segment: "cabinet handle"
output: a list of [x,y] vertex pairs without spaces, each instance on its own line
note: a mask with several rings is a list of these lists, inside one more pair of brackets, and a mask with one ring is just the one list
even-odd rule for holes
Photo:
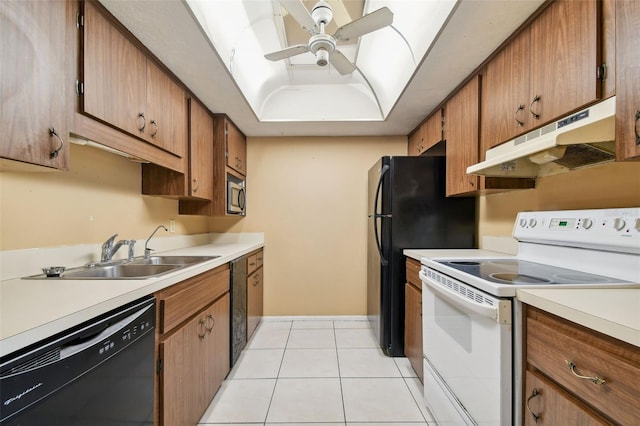
[[534,99],[533,100],[530,105],[529,109],[530,113],[535,117],[533,118],[539,119],[540,117],[540,115],[532,110],[533,104],[539,102],[541,98],[539,95],[535,95]]
[[524,121],[519,120],[517,116],[519,112],[524,110],[524,105],[522,104],[520,104],[514,114],[514,118],[517,123],[518,127],[522,127],[524,125]]
[[142,119],[141,123],[142,123],[138,128],[141,133],[144,133],[146,125],[146,118],[143,112],[140,112],[138,115],[138,121],[140,124],[140,119]]
[[635,116],[634,129],[636,140],[636,145],[640,145],[640,132],[638,129],[638,125],[640,121],[640,110],[637,110]]
[[249,263],[250,266],[254,266],[257,264],[254,262]]
[[49,130],[50,136],[54,136],[58,139],[59,143],[59,148],[55,149],[50,152],[50,159],[52,159],[57,158],[60,151],[63,147],[64,146],[64,142],[60,135],[56,132],[55,128],[50,128]]
[[193,192],[197,192],[197,191],[199,187],[198,181],[197,178],[195,178],[193,179],[194,187]]
[[157,134],[159,130],[159,127],[157,121],[154,119],[153,118],[150,122],[150,124],[154,126],[154,129],[152,133],[151,132],[151,137],[154,138]]
[[533,388],[531,395],[527,398],[526,405],[526,407],[529,412],[533,417],[536,424],[538,424],[541,418],[541,416],[534,413],[529,406],[530,400],[542,394],[541,393],[537,388]]
[[202,339],[205,337],[206,333],[206,328],[205,321],[202,319],[200,319],[199,322],[199,327],[198,336],[201,340]]
[[580,375],[576,370],[576,366],[573,362],[566,360],[565,361],[567,366],[571,372],[574,376],[580,379],[589,380],[595,384],[597,385],[601,385],[605,383],[606,383],[605,379],[595,376],[588,376]]
[[253,285],[254,287],[258,285],[260,282],[260,277],[257,275],[254,276],[254,281]]
[[207,314],[206,321],[208,325],[210,323],[211,325],[209,326],[207,325],[206,328],[209,333],[211,333],[215,325],[215,320],[211,314],[209,314],[208,316]]

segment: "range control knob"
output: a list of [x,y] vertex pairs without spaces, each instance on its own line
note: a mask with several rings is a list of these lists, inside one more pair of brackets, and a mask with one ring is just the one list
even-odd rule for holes
[[592,227],[593,223],[593,221],[592,220],[588,218],[584,218],[582,222],[582,227],[585,229],[589,229]]
[[532,228],[536,226],[537,224],[537,220],[535,218],[531,218],[529,221],[529,226]]
[[525,218],[521,218],[519,221],[519,225],[520,227],[524,227],[526,226],[526,222],[527,222]]
[[637,218],[636,221],[635,225],[635,229],[638,231],[640,231],[640,218]]
[[626,223],[624,219],[620,218],[616,218],[614,219],[614,223],[613,225],[616,230],[620,231],[625,228]]

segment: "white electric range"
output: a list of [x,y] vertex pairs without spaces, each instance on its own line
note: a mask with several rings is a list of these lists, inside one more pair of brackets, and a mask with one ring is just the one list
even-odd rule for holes
[[521,370],[522,324],[522,305],[515,298],[517,288],[550,288],[560,286],[578,288],[640,288],[640,208],[530,212],[519,212],[512,235],[518,240],[518,255],[512,256],[478,250],[476,255],[467,251],[464,256],[447,256],[445,249],[436,257],[422,257],[420,275],[423,285],[423,343],[425,400],[436,421],[442,424],[516,425],[522,422]]

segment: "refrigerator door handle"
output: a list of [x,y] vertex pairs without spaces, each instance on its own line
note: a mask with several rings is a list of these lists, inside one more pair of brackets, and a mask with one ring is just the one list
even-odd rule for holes
[[381,170],[378,182],[374,199],[373,212],[373,227],[376,244],[379,253],[382,266],[388,266],[388,260],[384,258],[381,245],[377,227],[377,220],[386,217],[391,217],[391,215],[384,215],[377,212],[378,201],[382,186],[384,176],[390,169],[389,165],[384,165]]

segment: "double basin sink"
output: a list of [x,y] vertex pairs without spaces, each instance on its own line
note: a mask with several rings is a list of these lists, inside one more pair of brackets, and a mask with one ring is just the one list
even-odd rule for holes
[[139,258],[128,261],[117,261],[109,263],[90,264],[85,266],[70,269],[52,273],[50,272],[25,278],[36,279],[82,279],[86,280],[95,279],[108,279],[112,280],[125,279],[142,279],[155,277],[190,266],[220,257],[221,256],[152,256],[145,258]]

